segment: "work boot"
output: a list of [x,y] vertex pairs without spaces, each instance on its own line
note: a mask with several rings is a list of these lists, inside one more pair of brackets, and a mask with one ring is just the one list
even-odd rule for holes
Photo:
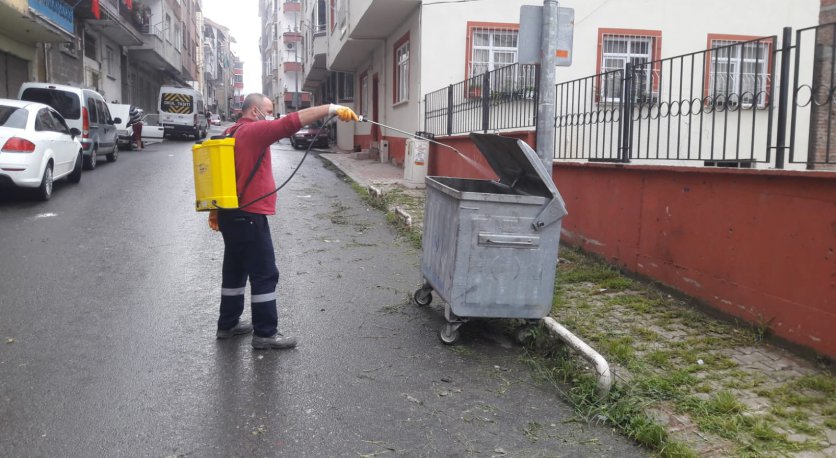
[[284,337],[281,333],[277,333],[270,337],[262,337],[254,335],[252,339],[252,347],[255,349],[288,349],[296,347],[297,343],[296,339],[292,337]]
[[217,339],[227,339],[235,336],[249,334],[254,330],[252,324],[239,322],[236,326],[228,330],[222,330],[218,329],[216,335]]

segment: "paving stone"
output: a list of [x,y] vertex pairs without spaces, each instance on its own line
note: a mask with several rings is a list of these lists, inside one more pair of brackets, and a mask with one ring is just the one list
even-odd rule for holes
[[[825,429],[825,434],[829,443],[832,445],[836,446],[836,430],[828,428]],[[820,420],[815,423],[822,424],[823,420]]]
[[739,400],[751,411],[754,412],[760,412],[766,410],[770,407],[770,403],[767,399],[760,397],[756,396],[754,397],[747,397]]

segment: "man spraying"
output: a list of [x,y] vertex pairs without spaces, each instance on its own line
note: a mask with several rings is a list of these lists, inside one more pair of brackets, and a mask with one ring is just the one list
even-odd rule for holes
[[[333,114],[342,121],[357,121],[358,117],[350,108],[333,104],[307,108],[274,120],[272,100],[261,94],[250,94],[244,99],[241,119],[224,133],[235,137],[235,161],[237,190],[242,208],[234,210],[214,210],[209,213],[209,227],[223,234],[224,250],[220,312],[216,335],[219,340],[253,332],[252,345],[254,349],[284,349],[296,347],[296,338],[285,336],[278,331],[278,319],[276,299],[276,288],[279,277],[267,216],[275,214],[276,195],[271,193],[276,187],[272,171],[270,145],[279,140],[290,136],[303,126]],[[247,278],[250,282],[252,324],[240,322],[244,307],[244,297]]]

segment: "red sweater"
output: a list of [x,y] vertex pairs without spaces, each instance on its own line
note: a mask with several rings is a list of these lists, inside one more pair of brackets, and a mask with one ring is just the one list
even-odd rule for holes
[[[294,112],[284,117],[270,121],[256,121],[246,118],[242,118],[233,126],[226,130],[225,135],[234,129],[234,136],[236,140],[235,151],[235,161],[237,188],[239,196],[239,205],[243,205],[274,190],[276,186],[273,175],[270,150],[270,145],[281,139],[289,137],[301,128],[298,114]],[[268,215],[275,215],[276,195],[273,194],[241,209],[247,212]],[[243,195],[244,186],[260,156],[265,151],[264,158],[260,166]]]

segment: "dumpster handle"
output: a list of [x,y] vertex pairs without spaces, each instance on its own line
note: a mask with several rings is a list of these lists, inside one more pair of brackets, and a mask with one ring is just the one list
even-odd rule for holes
[[606,360],[597,352],[551,317],[545,317],[542,320],[550,330],[552,330],[558,337],[572,348],[577,351],[590,363],[594,365],[598,377],[597,390],[600,398],[605,398],[608,394],[611,388],[613,382],[612,377],[612,373]]

